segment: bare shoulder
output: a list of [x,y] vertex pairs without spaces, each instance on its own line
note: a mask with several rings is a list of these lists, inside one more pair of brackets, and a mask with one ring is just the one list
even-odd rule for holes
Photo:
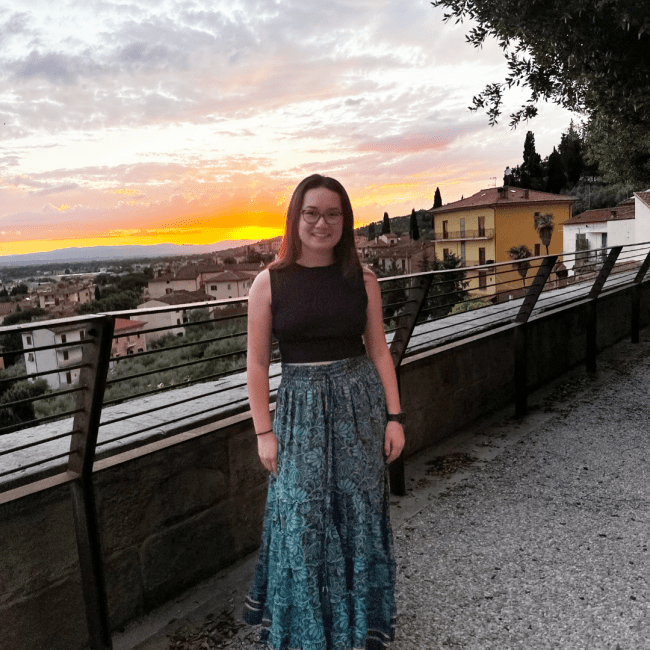
[[271,288],[270,273],[268,269],[263,269],[255,278],[251,286],[249,297],[256,301],[270,303],[271,297]]
[[368,283],[368,282],[372,283],[377,281],[377,277],[375,273],[366,265],[362,265],[364,283]]

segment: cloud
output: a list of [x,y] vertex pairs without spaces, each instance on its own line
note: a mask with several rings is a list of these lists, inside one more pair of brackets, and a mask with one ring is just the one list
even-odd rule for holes
[[82,55],[69,55],[58,52],[50,52],[43,54],[34,50],[24,59],[12,62],[6,67],[13,72],[14,78],[19,79],[43,78],[53,83],[71,85],[76,83],[80,75],[89,75],[96,76],[100,73],[109,72],[104,67],[92,61],[90,49]]
[[46,196],[59,193],[65,192],[80,188],[79,184],[75,183],[68,183],[59,186],[47,188],[36,191],[32,193],[35,196]]
[[0,166],[10,167],[13,166],[18,166],[20,163],[21,157],[17,155],[6,155],[0,157]]

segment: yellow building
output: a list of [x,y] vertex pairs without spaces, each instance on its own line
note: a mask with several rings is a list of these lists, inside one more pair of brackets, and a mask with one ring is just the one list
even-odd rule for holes
[[[553,214],[554,229],[548,254],[561,253],[563,244],[563,225],[572,215],[573,197],[513,187],[486,188],[471,196],[429,211],[433,218],[436,258],[441,259],[450,253],[462,259],[467,267],[509,261],[509,249],[515,246],[526,245],[534,256],[545,255],[546,251],[534,226],[535,213]],[[497,283],[506,282],[514,288],[522,286],[521,278],[515,273],[496,279],[494,272],[489,269],[467,274],[473,295],[494,295]],[[532,268],[526,279],[527,284],[532,280],[535,274]],[[497,290],[504,291],[511,287],[500,284]]]

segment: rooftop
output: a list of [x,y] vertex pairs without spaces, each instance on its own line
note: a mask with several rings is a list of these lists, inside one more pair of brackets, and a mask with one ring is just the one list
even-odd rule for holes
[[116,318],[114,328],[115,331],[121,330],[132,329],[130,328],[137,329],[144,327],[147,323],[143,321],[139,321],[128,319],[120,318]]
[[648,191],[634,193],[634,196],[638,198],[641,201],[648,207],[650,207],[650,190],[646,190]]
[[179,290],[154,299],[152,301],[162,302],[171,305],[179,305],[197,302],[202,302],[213,301],[215,298],[202,291],[193,291]]
[[616,220],[627,220],[635,218],[635,207],[633,202],[626,201],[613,208],[605,208],[588,210],[566,221],[563,225],[568,225],[588,223],[598,223]]
[[483,189],[471,196],[428,211],[429,213],[440,214],[458,210],[473,209],[479,207],[500,207],[521,204],[540,204],[557,203],[566,204],[576,201],[575,197],[513,187],[491,188]]

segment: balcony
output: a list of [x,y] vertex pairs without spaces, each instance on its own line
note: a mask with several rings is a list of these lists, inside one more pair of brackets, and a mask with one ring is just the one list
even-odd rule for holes
[[489,240],[494,238],[494,228],[489,229],[456,231],[451,231],[439,233],[438,232],[434,233],[433,238],[436,241],[451,241],[484,240]]
[[[88,338],[73,344],[83,349],[83,359],[69,368],[79,370],[79,381],[62,390],[36,395],[18,391],[0,405],[0,518],[11,534],[0,537],[0,573],[8,577],[1,586],[0,646],[82,650],[90,637],[83,605],[87,608],[93,648],[109,648],[111,642],[97,643],[145,612],[169,602],[184,590],[254,551],[259,541],[267,478],[256,459],[256,445],[246,393],[245,322],[246,298],[183,306],[190,315],[183,341],[169,336],[157,347],[117,360],[110,354],[115,317],[138,319],[145,310],[89,316],[0,328],[0,336],[44,328],[60,331],[82,322]],[[630,335],[638,343],[640,326],[650,323],[650,280],[643,280],[650,264],[650,243],[607,250],[608,264],[596,269],[596,275],[547,292],[559,256],[534,257],[517,266],[511,262],[492,264],[495,290],[506,298],[503,304],[477,304],[458,278],[458,269],[381,278],[385,329],[400,379],[407,432],[406,471],[411,458],[496,408],[515,403],[515,412],[525,411],[528,385],[540,386],[582,362],[595,371],[598,352]],[[0,387],[45,376],[48,370],[27,374],[15,364],[0,374]],[[65,348],[59,343],[22,350],[5,349],[4,354],[37,354]],[[271,395],[276,390],[281,372],[276,356],[270,370]],[[594,476],[594,459],[580,464],[580,477]],[[176,306],[148,310],[159,314],[178,310]],[[486,440],[486,451],[499,441],[497,436]],[[574,482],[574,468],[560,464]],[[49,411],[38,406],[51,400],[54,404]],[[34,536],[34,521],[44,523]],[[642,384],[631,387],[642,396]],[[390,485],[399,489],[399,475]],[[172,331],[170,326],[148,330]]]

